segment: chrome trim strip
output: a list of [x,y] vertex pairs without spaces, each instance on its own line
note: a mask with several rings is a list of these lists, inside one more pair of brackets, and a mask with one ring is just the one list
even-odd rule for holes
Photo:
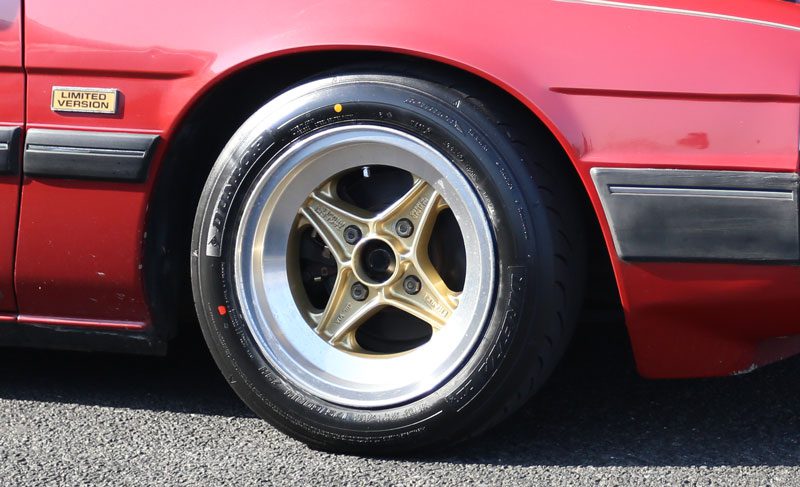
[[800,32],[800,27],[774,22],[723,14],[684,9],[615,1],[611,0],[555,0],[562,3],[573,3],[607,7],[619,8],[631,10],[647,11],[661,13],[714,19],[782,29],[793,31]]
[[638,186],[612,185],[607,187],[611,194],[644,195],[679,196],[688,197],[705,197],[728,198],[755,198],[768,199],[791,200],[795,199],[793,191],[774,191],[739,189],[723,189],[668,187]]
[[[142,157],[145,155],[145,150],[110,149],[85,147],[73,147],[55,146],[32,144],[27,144],[27,150],[31,150],[47,152],[78,154],[104,154]],[[0,144],[0,150],[2,147]]]

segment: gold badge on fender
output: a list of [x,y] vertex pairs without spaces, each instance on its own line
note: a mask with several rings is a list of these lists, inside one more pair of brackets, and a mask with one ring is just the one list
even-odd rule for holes
[[51,105],[52,110],[58,112],[75,112],[109,114],[113,114],[117,113],[118,103],[118,89],[97,88],[65,87],[53,86],[52,90]]

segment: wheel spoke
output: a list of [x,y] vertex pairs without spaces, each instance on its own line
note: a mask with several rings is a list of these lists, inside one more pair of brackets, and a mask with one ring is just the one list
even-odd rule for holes
[[318,190],[311,194],[305,203],[300,209],[300,213],[320,235],[328,246],[337,261],[341,265],[349,261],[352,253],[352,244],[348,243],[345,237],[345,231],[351,226],[356,227],[361,235],[365,234],[368,230],[368,226],[364,217],[357,214],[357,210],[350,207],[342,201],[331,197],[329,192]]
[[349,334],[354,333],[358,326],[376,311],[378,303],[377,296],[368,295],[362,300],[357,300],[352,296],[351,289],[358,281],[349,268],[345,268],[340,271],[324,312],[314,317],[317,323],[316,332],[331,343],[339,343],[345,340]]
[[[459,294],[449,290],[432,265],[426,271],[410,263],[401,278],[387,290],[385,299],[388,304],[409,313],[426,322],[435,329],[440,329],[451,317],[458,303]],[[407,279],[414,279],[418,279],[419,287],[415,292],[409,292],[405,284]]]
[[410,190],[375,218],[381,222],[384,231],[393,235],[397,235],[397,224],[402,219],[408,220],[412,227],[411,235],[400,239],[405,246],[409,248],[417,247],[421,244],[427,247],[427,242],[439,211],[445,206],[444,201],[435,189],[425,181],[420,178],[416,178]]

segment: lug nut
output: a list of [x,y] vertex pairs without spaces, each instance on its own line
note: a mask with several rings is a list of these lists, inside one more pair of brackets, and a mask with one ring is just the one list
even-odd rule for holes
[[345,240],[348,244],[352,245],[356,243],[361,239],[362,235],[361,230],[357,227],[353,225],[349,225],[351,226],[346,227],[343,234]]
[[416,295],[421,289],[421,283],[418,277],[411,275],[405,278],[403,283],[403,287],[406,292],[411,295]]
[[357,301],[363,301],[367,298],[368,294],[368,290],[366,286],[359,282],[355,282],[351,287],[351,297]]
[[412,235],[414,228],[412,222],[406,218],[402,218],[396,222],[395,228],[397,235],[403,238],[406,238]]

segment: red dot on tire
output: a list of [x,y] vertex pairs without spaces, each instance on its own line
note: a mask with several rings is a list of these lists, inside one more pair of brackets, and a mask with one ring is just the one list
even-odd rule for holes
[[217,307],[217,309],[220,315],[223,316],[227,314],[227,310],[225,306],[221,305]]

